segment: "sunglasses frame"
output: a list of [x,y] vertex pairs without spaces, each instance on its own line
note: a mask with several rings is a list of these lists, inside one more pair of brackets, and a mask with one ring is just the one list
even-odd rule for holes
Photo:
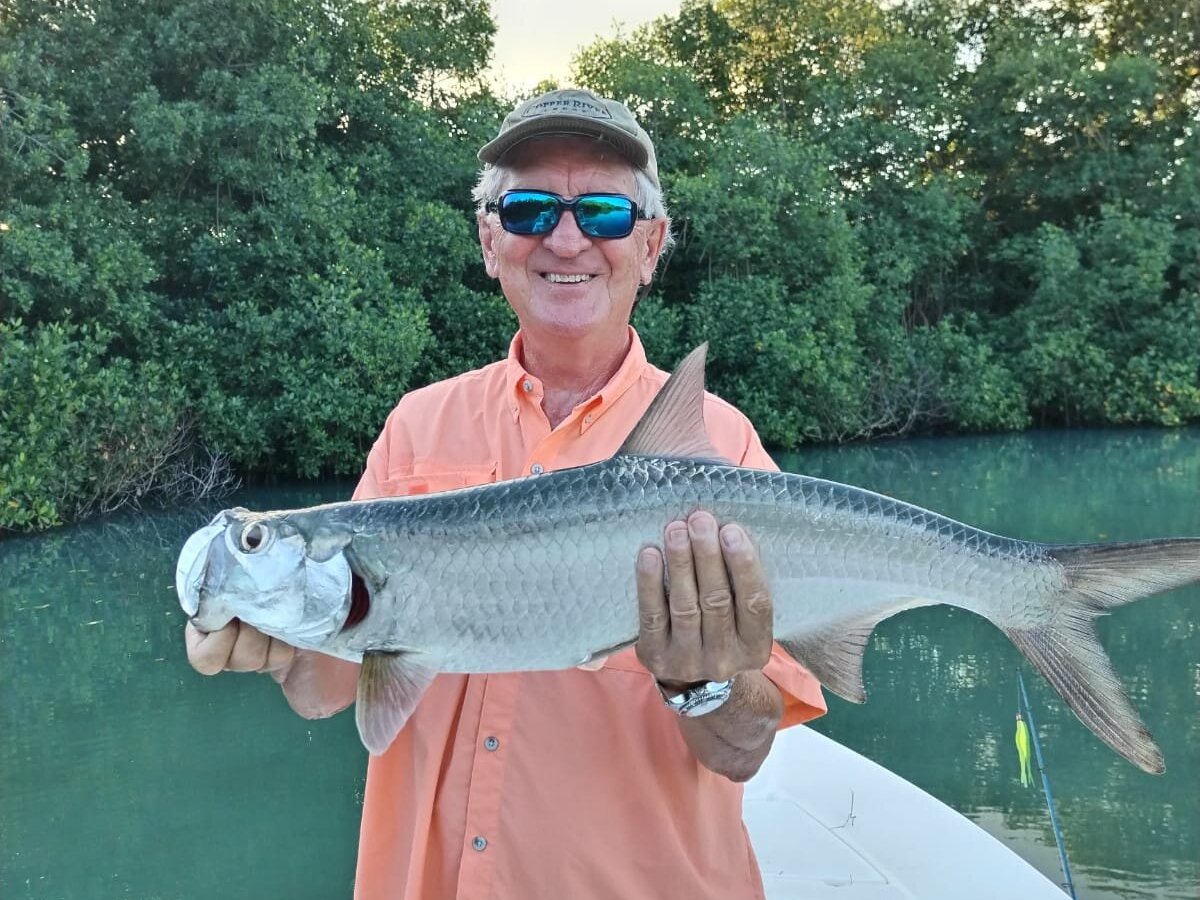
[[[608,192],[593,192],[581,194],[570,200],[566,200],[562,196],[552,192],[535,189],[514,189],[503,193],[498,200],[490,201],[485,205],[485,211],[498,213],[501,224],[505,231],[522,236],[542,236],[552,233],[560,222],[564,211],[571,211],[580,230],[590,238],[603,240],[627,238],[632,232],[638,221],[646,221],[652,218],[643,214],[635,200],[624,194]],[[606,235],[595,234],[587,230],[576,213],[576,207],[582,202],[592,198],[619,198],[630,203],[630,224],[628,230],[620,234]],[[515,194],[531,194],[543,196],[554,200],[557,204],[553,224],[543,231],[514,231],[506,219],[504,206],[505,200]]]

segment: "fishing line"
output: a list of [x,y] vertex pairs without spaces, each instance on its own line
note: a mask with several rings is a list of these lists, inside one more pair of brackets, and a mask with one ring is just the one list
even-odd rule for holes
[[[1077,900],[1064,841],[1059,824],[1049,779],[1045,766],[1027,693],[1021,672],[1018,667],[1017,671],[1018,693],[1017,732],[1016,739],[1019,755],[1022,759],[1022,784],[1032,783],[1032,771],[1026,771],[1029,763],[1028,749],[1031,744],[1036,759],[1053,831],[1065,880],[1062,886],[1069,894],[1072,900]],[[1025,713],[1022,720],[1022,708]],[[1022,751],[1022,742],[1026,745]]]

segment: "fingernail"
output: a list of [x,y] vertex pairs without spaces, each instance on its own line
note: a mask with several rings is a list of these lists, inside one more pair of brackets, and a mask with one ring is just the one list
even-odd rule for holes
[[726,526],[722,529],[720,534],[723,545],[728,549],[733,550],[739,549],[743,545],[744,534],[739,526],[731,524]]
[[652,548],[647,547],[642,549],[638,556],[638,566],[644,571],[652,570],[656,564],[656,551]]
[[666,534],[667,541],[672,547],[681,549],[687,546],[689,542],[689,538],[687,525],[682,522],[673,522],[667,527]]
[[701,536],[708,536],[716,533],[716,523],[714,518],[710,515],[706,513],[697,513],[690,517],[688,521],[689,527],[694,534]]

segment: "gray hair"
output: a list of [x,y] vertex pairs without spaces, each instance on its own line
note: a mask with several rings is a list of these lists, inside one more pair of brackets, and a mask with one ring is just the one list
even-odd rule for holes
[[[661,188],[652,181],[645,171],[634,168],[635,183],[633,199],[643,217],[666,220],[665,240],[659,257],[660,261],[675,244],[675,239],[671,229],[671,220],[663,196]],[[501,163],[484,165],[472,194],[478,215],[485,215],[487,204],[497,201],[511,183],[515,173],[514,169]]]

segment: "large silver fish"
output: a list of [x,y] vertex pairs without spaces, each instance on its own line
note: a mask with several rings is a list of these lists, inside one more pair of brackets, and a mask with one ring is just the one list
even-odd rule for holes
[[263,513],[227,509],[187,540],[175,575],[181,605],[200,630],[217,630],[235,617],[293,645],[363,662],[356,707],[360,734],[372,753],[386,750],[436,673],[568,669],[633,644],[639,632],[633,561],[642,545],[660,541],[665,523],[701,508],[745,526],[756,541],[773,588],[776,639],[829,689],[848,700],[863,702],[862,655],[876,624],[905,609],[942,603],[973,611],[1001,628],[1095,734],[1118,753],[1147,772],[1163,771],[1162,755],[1124,693],[1094,630],[1093,621],[1113,607],[1200,580],[1200,539],[1171,539],[1115,544],[1048,545],[996,536],[914,506],[860,489],[810,477],[736,467],[717,459],[703,426],[703,346],[685,358],[615,457],[600,463],[456,491]]

